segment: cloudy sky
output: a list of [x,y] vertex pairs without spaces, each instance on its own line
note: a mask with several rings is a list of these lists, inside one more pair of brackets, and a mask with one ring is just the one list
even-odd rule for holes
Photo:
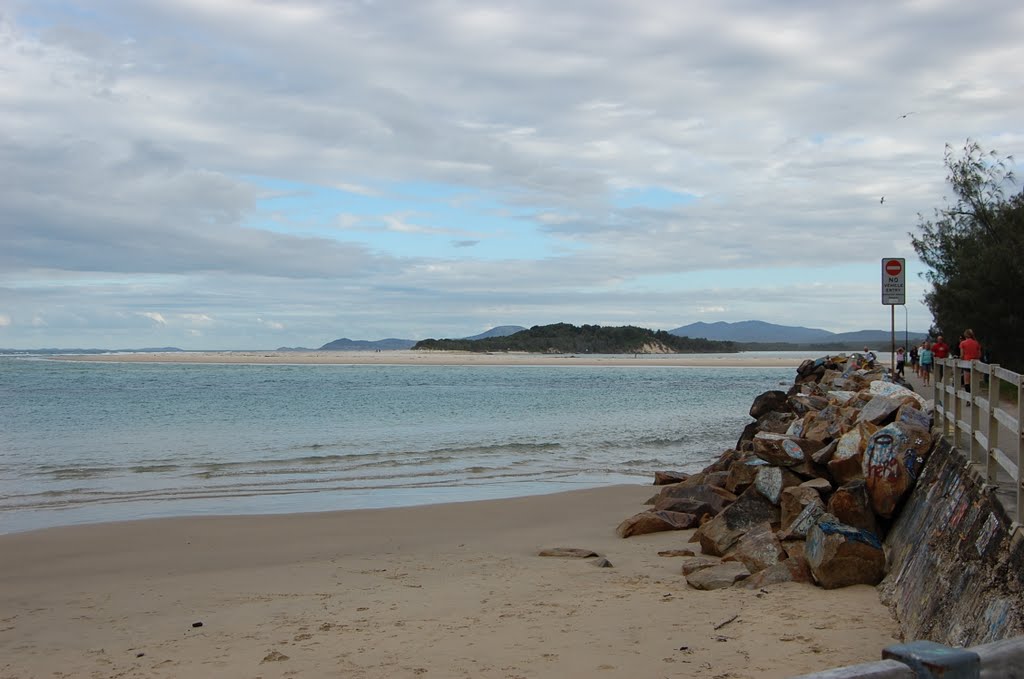
[[0,0],[0,348],[176,346],[189,349],[317,347],[333,339],[462,337],[502,324],[590,323],[670,329],[693,322],[757,320],[842,331],[889,327],[889,308],[880,301],[881,258],[908,258],[908,309],[897,308],[897,329],[926,330],[931,318],[919,301],[925,289],[908,234],[948,196],[943,148],[975,138],[984,148],[1024,158],[1024,4],[927,0],[904,2],[523,0],[499,3],[475,0]]

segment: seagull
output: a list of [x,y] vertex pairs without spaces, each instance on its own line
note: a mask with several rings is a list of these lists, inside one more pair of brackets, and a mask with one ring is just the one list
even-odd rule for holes
[[885,200],[885,196],[882,196],[880,200],[880,204],[884,204]]
[[911,111],[898,116],[898,119],[904,119],[911,115],[915,114],[917,112],[913,111]]

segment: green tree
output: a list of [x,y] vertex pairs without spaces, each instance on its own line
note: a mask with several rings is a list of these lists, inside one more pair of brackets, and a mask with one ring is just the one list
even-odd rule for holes
[[1016,190],[1012,157],[1001,158],[993,151],[985,152],[977,142],[968,139],[960,156],[947,144],[945,155],[949,183],[956,197],[956,202],[936,211],[932,220],[919,219],[919,234],[910,233],[915,251],[930,270],[923,275],[932,286],[923,299],[933,315],[935,329],[953,341],[967,328],[972,328],[993,362],[1019,372],[1024,371],[1024,298],[1020,297],[1024,289],[1024,190],[1006,197],[1007,190]]

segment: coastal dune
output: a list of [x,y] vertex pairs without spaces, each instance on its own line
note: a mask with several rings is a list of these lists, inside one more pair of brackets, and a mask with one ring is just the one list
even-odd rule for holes
[[[619,539],[615,525],[640,510],[655,490],[652,486],[622,485],[532,497],[418,507],[271,516],[193,517],[65,527],[0,536],[0,679],[43,677],[495,677],[781,677],[879,658],[882,647],[897,641],[897,627],[873,588],[862,586],[831,590],[790,583],[753,590],[735,588],[706,592],[689,589],[675,559],[657,552],[688,547],[689,530]],[[595,559],[539,557],[540,549],[570,546],[599,552],[612,566],[599,568]]]

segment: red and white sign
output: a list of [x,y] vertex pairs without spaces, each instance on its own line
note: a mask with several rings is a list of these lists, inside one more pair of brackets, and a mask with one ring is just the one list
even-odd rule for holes
[[881,300],[883,305],[905,305],[905,258],[882,258],[882,291]]

